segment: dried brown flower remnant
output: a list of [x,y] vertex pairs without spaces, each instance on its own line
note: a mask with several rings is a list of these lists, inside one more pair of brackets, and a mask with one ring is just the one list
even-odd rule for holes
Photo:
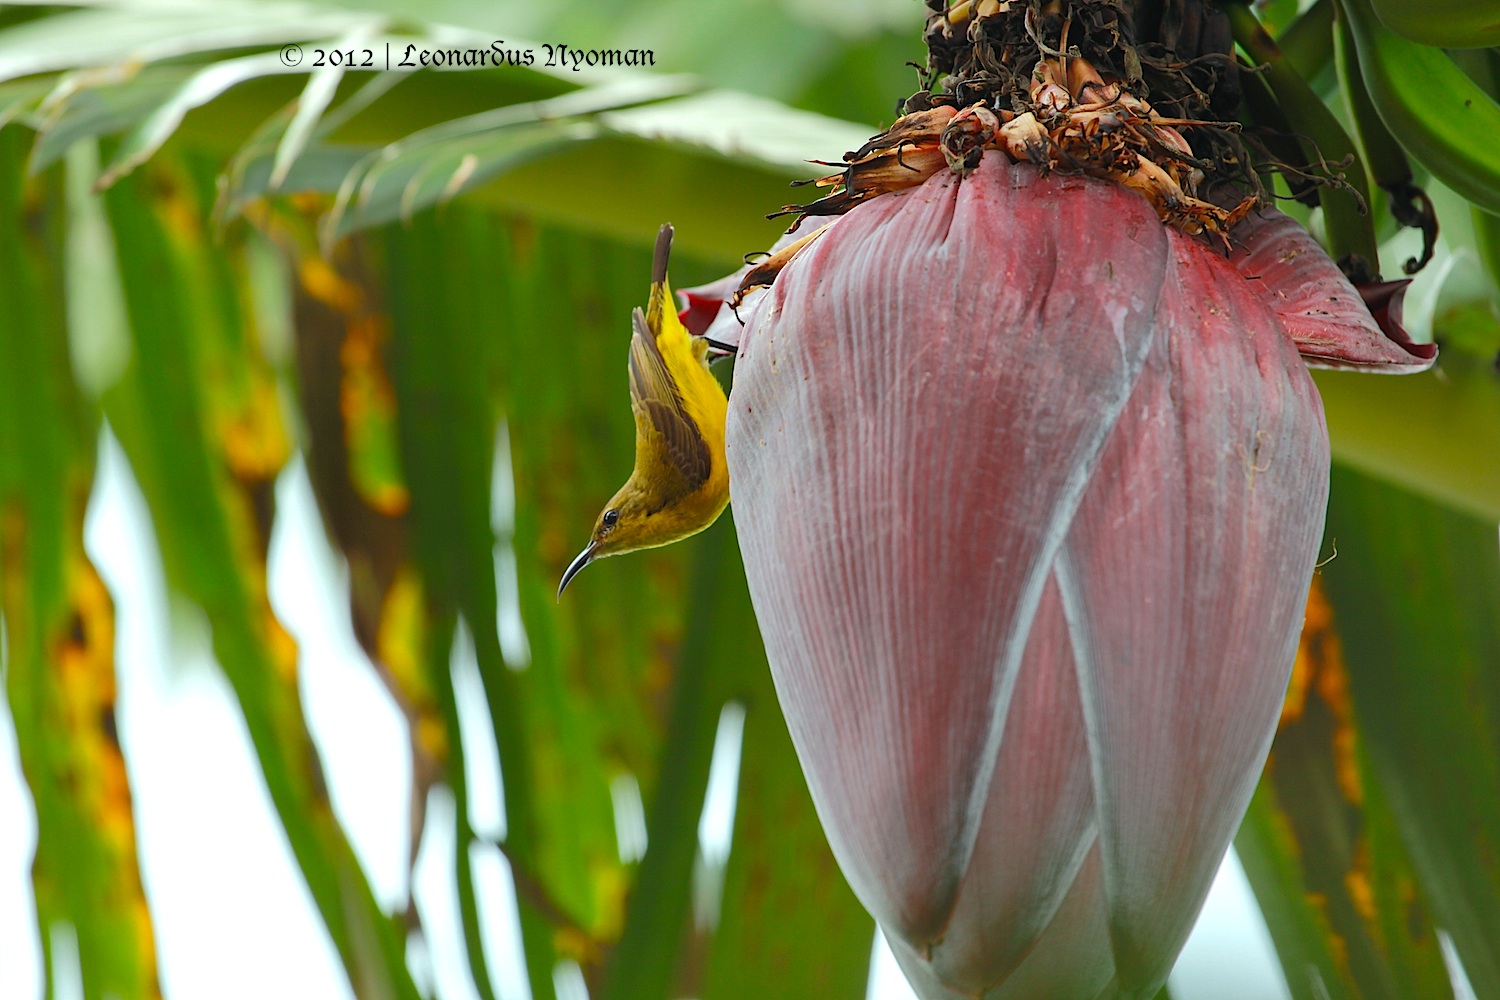
[[844,159],[848,165],[840,172],[809,182],[820,188],[832,188],[834,192],[806,206],[789,206],[780,213],[817,216],[840,214],[869,197],[911,187],[921,183],[948,163],[942,147],[943,130],[959,114],[956,108],[943,106],[902,116],[890,129],[874,137],[858,150],[846,153]]
[[1082,57],[1045,55],[1039,62],[1028,92],[1028,111],[995,111],[981,101],[959,110],[943,104],[907,115],[858,150],[846,154],[844,171],[813,182],[833,192],[812,203],[782,210],[802,217],[840,214],[870,197],[916,186],[946,166],[959,174],[975,168],[984,149],[1001,149],[1015,162],[1028,162],[1044,171],[1059,169],[1113,180],[1148,197],[1162,220],[1190,235],[1210,233],[1227,242],[1228,231],[1257,205],[1256,195],[1246,195],[1228,209],[1196,196],[1209,165],[1197,159],[1179,129],[1196,123],[1162,117],[1145,101],[1105,78]]

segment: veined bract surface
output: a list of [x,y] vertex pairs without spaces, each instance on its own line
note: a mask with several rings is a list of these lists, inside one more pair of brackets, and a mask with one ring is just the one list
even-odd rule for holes
[[[1082,998],[1151,995],[1167,977],[1250,797],[1279,715],[1322,529],[1330,459],[1322,408],[1298,345],[1320,364],[1412,370],[1430,365],[1431,351],[1386,338],[1353,288],[1300,227],[1277,215],[1247,223],[1232,257],[1163,225],[1145,197],[1100,180],[1042,174],[990,151],[967,178],[943,170],[920,186],[859,204],[790,262],[745,317],[729,413],[728,457],[741,549],[779,695],[823,824],[842,867],[922,997]],[[1385,322],[1398,331],[1399,295]]]

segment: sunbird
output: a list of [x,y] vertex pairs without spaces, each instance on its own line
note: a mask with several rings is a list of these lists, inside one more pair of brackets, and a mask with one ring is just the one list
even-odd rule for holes
[[566,567],[557,596],[584,567],[600,558],[668,544],[710,527],[729,502],[729,482],[725,452],[726,395],[707,365],[708,340],[691,335],[678,317],[666,275],[674,229],[670,224],[661,226],[656,242],[648,306],[633,310],[633,331],[628,360],[631,401],[636,426],[634,470],[597,518],[589,545]]

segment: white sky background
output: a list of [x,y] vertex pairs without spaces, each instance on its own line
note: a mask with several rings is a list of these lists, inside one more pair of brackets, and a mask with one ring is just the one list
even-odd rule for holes
[[[116,443],[110,438],[103,448],[86,534],[87,547],[117,603],[118,724],[134,791],[143,878],[156,922],[162,981],[168,1000],[353,1000],[351,992],[273,813],[238,709],[210,654],[207,628],[195,611],[178,612],[176,633],[169,627],[161,572],[145,505]],[[328,772],[331,797],[382,904],[390,909],[405,904],[410,774],[405,723],[352,637],[341,565],[323,535],[304,470],[295,462],[280,482],[269,578],[273,606],[300,646],[304,705]],[[1283,1000],[1290,997],[1240,864],[1230,855],[1170,982],[1176,1000]],[[41,1000],[40,953],[28,879],[35,820],[21,780],[8,708],[0,707],[0,868],[0,998]],[[441,792],[432,798],[414,883],[433,940],[431,955],[411,955],[419,984],[435,983],[443,1000],[474,1000],[476,994],[463,969],[453,877],[452,798]],[[475,852],[488,956],[503,1000],[529,999],[515,934],[515,910],[508,868],[493,847]],[[463,713],[461,737],[475,764],[471,820],[486,834],[504,829],[497,768],[483,713]],[[721,865],[732,815],[738,752],[717,753],[709,810],[700,829],[705,857]],[[899,1000],[912,996],[881,941],[876,940],[869,1000]],[[460,692],[477,680],[470,650],[460,641],[453,665]],[[582,985],[574,970],[560,969],[557,984],[580,1000]],[[727,713],[719,732],[736,745],[743,717]]]

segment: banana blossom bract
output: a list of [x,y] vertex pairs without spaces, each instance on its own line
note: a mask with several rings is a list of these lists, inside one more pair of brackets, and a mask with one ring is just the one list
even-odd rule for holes
[[727,429],[732,500],[752,596],[784,712],[821,819],[841,867],[922,997],[1081,998],[1152,995],[1168,975],[1252,793],[1279,716],[1322,530],[1330,460],[1324,416],[1307,364],[1398,371],[1430,366],[1434,348],[1410,344],[1399,327],[1400,287],[1367,290],[1379,320],[1308,234],[1276,212],[1237,227],[1232,254],[1164,227],[1145,198],[1100,180],[1041,174],[990,152],[967,178],[943,170],[918,188],[861,203],[793,259],[754,303],[718,313],[711,336],[740,340]]

